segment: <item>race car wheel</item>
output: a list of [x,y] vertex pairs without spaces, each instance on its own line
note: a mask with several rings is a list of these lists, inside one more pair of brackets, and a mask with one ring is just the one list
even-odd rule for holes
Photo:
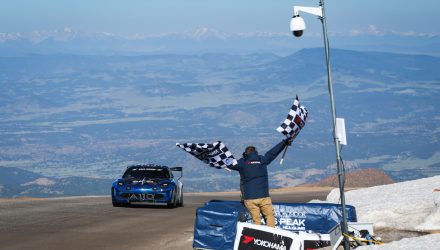
[[183,191],[180,196],[178,205],[179,207],[183,207],[184,206],[183,193]]
[[171,201],[168,204],[167,202],[167,207],[170,208],[175,208],[177,205],[176,191],[174,188],[172,195]]
[[112,205],[115,207],[121,207],[122,205],[123,204],[113,201],[115,195],[115,191],[113,187],[111,190],[112,200]]
[[116,207],[121,207],[124,205],[120,204],[122,203],[112,202],[113,206]]

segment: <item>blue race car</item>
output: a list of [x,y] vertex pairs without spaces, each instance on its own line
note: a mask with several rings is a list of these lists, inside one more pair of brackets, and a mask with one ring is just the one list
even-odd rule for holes
[[[183,206],[183,185],[180,180],[182,177],[182,167],[174,167],[170,168],[166,166],[150,165],[128,166],[122,177],[113,182],[111,190],[113,206],[134,205],[166,205],[169,207]],[[180,172],[180,177],[177,179],[174,177],[173,172]]]

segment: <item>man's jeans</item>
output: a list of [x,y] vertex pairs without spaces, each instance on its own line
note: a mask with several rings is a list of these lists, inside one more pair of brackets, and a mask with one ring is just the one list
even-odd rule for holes
[[244,200],[245,205],[249,211],[252,217],[254,225],[255,224],[260,225],[261,223],[260,210],[263,215],[265,219],[266,223],[266,225],[271,227],[275,227],[274,210],[272,204],[271,198],[270,197],[266,197],[264,198],[254,199]]

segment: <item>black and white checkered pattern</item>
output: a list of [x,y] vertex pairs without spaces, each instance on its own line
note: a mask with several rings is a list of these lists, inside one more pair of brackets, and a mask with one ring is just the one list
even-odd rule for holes
[[299,101],[298,96],[297,96],[286,119],[285,120],[277,129],[277,131],[285,135],[293,138],[296,137],[304,126],[308,116],[308,112],[306,108],[303,106],[301,106]]
[[212,144],[198,143],[186,143],[182,144],[176,143],[176,147],[177,146],[183,149],[197,158],[208,164],[212,167],[220,169],[227,168],[230,166],[236,165],[237,161],[232,154],[228,149],[220,140]]

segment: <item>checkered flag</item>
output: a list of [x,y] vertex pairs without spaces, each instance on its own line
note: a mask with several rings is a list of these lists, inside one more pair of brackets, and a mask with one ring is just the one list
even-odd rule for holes
[[[290,142],[288,145],[290,145],[291,141],[296,138],[296,137],[305,125],[306,120],[308,116],[308,112],[306,108],[300,105],[299,99],[297,95],[296,98],[287,117],[281,125],[277,129],[277,131],[285,135],[289,138]],[[285,147],[282,157],[279,164],[283,164],[284,158],[287,151],[288,147]]]
[[219,169],[224,169],[229,167],[227,166],[233,166],[237,164],[237,161],[232,154],[225,145],[220,140],[212,144],[198,143],[186,143],[182,144],[176,143],[176,145],[197,158],[208,164],[212,167]]
[[303,106],[301,106],[297,95],[296,98],[287,117],[284,121],[277,129],[277,131],[289,137],[294,138],[298,135],[301,130],[305,125],[306,120],[308,116],[308,112],[306,108]]

